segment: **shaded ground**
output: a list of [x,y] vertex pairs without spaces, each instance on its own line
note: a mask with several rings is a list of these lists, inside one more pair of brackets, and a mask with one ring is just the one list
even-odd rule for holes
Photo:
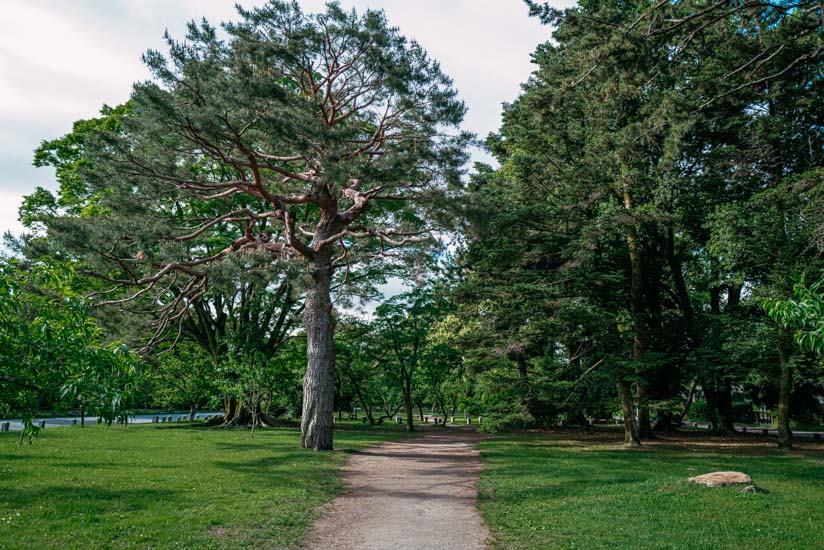
[[320,520],[316,523],[307,543],[307,548],[333,548],[337,550],[402,548],[411,550],[428,549],[451,550],[484,548],[489,535],[476,507],[476,483],[481,469],[478,454],[472,446],[480,439],[474,431],[458,428],[433,428],[424,432],[422,437],[407,441],[386,443],[353,454],[344,469],[344,478],[349,487],[347,493],[335,499]]
[[[642,449],[678,448],[696,450],[702,449],[718,451],[728,450],[743,454],[771,453],[779,456],[817,452],[824,452],[824,441],[804,439],[793,439],[794,452],[778,451],[775,438],[753,433],[730,435],[711,435],[703,430],[683,429],[672,433],[656,432],[654,440],[643,442]],[[533,430],[512,434],[512,437],[543,438],[557,445],[596,446],[613,446],[622,447],[623,437],[623,426],[600,426],[589,430],[578,428],[559,428],[545,431]]]

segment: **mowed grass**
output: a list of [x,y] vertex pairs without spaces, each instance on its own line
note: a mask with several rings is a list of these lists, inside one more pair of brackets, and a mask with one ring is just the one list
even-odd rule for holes
[[[590,435],[569,433],[534,436],[524,435],[493,438],[479,444],[485,464],[480,483],[480,508],[495,538],[495,548],[638,548],[765,549],[788,548],[805,549],[824,548],[824,447],[819,443],[799,442],[799,450],[787,453],[774,449],[774,440],[749,437],[724,439],[695,434],[667,437],[636,451],[622,450],[614,433]],[[685,482],[688,477],[723,469],[750,473],[756,485],[770,492],[741,493],[739,488],[708,488]]]
[[0,433],[0,548],[193,548],[292,547],[298,544],[310,522],[316,517],[318,505],[332,499],[343,487],[337,471],[346,459],[346,451],[404,435],[397,426],[367,427],[352,424],[336,427],[335,447],[343,450],[318,453],[299,449],[298,428],[277,428],[254,431],[212,429],[195,425],[153,425],[70,427],[44,430],[34,444],[17,446],[17,433]]

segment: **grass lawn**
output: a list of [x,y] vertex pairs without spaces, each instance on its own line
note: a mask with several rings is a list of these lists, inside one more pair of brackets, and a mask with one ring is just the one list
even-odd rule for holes
[[[774,439],[751,437],[714,439],[698,433],[667,437],[633,452],[619,447],[619,435],[613,432],[586,434],[565,433],[495,437],[479,444],[485,465],[480,482],[480,507],[499,548],[765,548],[824,548],[824,446],[819,442],[798,442],[799,450],[787,453],[774,449]],[[737,470],[750,474],[757,485],[769,493],[742,493],[736,488],[712,489],[684,482],[687,477],[720,470]]]
[[[346,458],[346,452],[318,453],[300,450],[298,428],[278,428],[254,431],[214,429],[185,425],[152,425],[68,427],[44,430],[33,445],[17,446],[18,433],[0,433],[0,548],[184,548],[291,547],[299,542],[308,524],[315,518],[317,506],[335,496],[342,488],[336,472]],[[335,446],[346,451],[387,439],[405,436],[399,426],[365,427],[352,422],[336,427]]]

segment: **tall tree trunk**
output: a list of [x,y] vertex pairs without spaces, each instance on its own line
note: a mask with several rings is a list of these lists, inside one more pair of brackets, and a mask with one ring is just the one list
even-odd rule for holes
[[734,424],[734,418],[732,406],[732,382],[728,378],[724,383],[722,390],[718,395],[718,403],[721,423],[721,427],[724,433],[729,434],[735,434],[736,430]]
[[311,286],[307,289],[304,314],[304,323],[307,336],[307,368],[303,383],[303,403],[301,423],[301,447],[316,450],[333,450],[333,412],[335,388],[334,378],[335,370],[335,355],[333,335],[332,303],[330,294],[332,274],[331,249],[318,251],[316,257],[308,264],[312,282]]
[[[716,380],[711,380],[706,377],[702,379],[702,384],[712,427],[711,428],[712,432],[718,434],[722,434],[726,432],[725,426],[721,423],[724,416],[723,410],[723,392],[719,392]],[[719,274],[718,259],[714,257],[710,257],[710,275],[713,285],[710,289],[710,313],[715,316],[719,316],[721,311],[720,307],[721,288],[718,284]]]
[[525,356],[525,352],[519,350],[516,355],[516,361],[519,378],[522,380],[526,380],[528,376],[528,372],[527,367]]
[[631,383],[627,380],[621,380],[619,383],[619,391],[624,425],[625,439],[624,444],[627,446],[640,446],[640,439],[632,398]]
[[[683,364],[685,353],[698,348],[698,343],[694,328],[694,314],[689,291],[684,279],[682,261],[676,251],[674,229],[671,225],[667,229],[666,254],[683,320],[684,354],[678,362],[679,366]],[[699,378],[693,377],[685,401],[680,412],[673,420],[675,424],[680,425],[689,412],[693,402]]]
[[406,412],[406,431],[410,432],[414,431],[414,408],[411,393],[411,375],[403,374],[402,377],[403,393],[404,405]]
[[80,418],[81,416],[80,423],[81,427],[85,427],[85,410],[83,405],[81,402],[80,407]]
[[235,396],[228,396],[224,398],[224,426],[240,424],[246,419],[242,418],[244,410],[243,402]]
[[784,449],[792,449],[792,432],[790,426],[790,416],[789,412],[792,389],[792,374],[788,347],[785,342],[787,336],[784,329],[779,329],[779,354],[781,366],[779,385],[778,414],[778,447]]
[[375,421],[372,412],[371,406],[367,404],[362,392],[361,388],[354,377],[349,374],[349,378],[358,399],[361,404],[362,408],[368,419],[370,425],[374,425]]
[[692,380],[687,396],[683,405],[681,411],[676,418],[675,422],[680,425],[689,412],[693,401],[698,382],[698,378],[697,377]]
[[224,398],[224,412],[223,427],[238,426],[243,426],[247,425],[251,422],[257,422],[248,402],[241,398],[234,396],[229,396]]
[[693,341],[693,311],[689,291],[684,279],[682,262],[675,249],[675,244],[674,229],[670,226],[667,232],[667,259],[670,269],[683,318],[684,328],[684,333],[687,344],[687,349],[694,349],[695,345]]
[[646,385],[643,381],[639,381],[636,386],[636,395],[638,403],[638,434],[640,439],[652,439],[653,437],[649,408],[649,400],[647,396],[647,390]]
[[[728,378],[724,380],[724,385],[718,397],[719,410],[723,431],[728,434],[737,434],[734,423],[735,421],[732,404],[732,380]],[[729,315],[735,316],[740,304],[742,285],[727,285],[727,303],[724,311]],[[713,297],[713,302],[710,307],[718,308],[717,299]]]
[[741,299],[742,285],[736,285],[729,285],[728,290],[727,311],[733,311],[739,307]]
[[709,416],[712,432],[717,434],[722,433],[722,429],[720,423],[718,415],[718,396],[715,387],[708,383],[707,379],[702,379],[701,383],[704,393],[707,406],[707,411]]
[[[631,272],[631,308],[634,323],[633,358],[638,364],[643,359],[647,345],[647,332],[646,328],[643,280],[643,265],[637,231],[636,222],[633,216],[634,205],[627,178],[626,167],[622,167],[623,177],[623,199],[625,212],[628,219],[626,226],[626,239],[630,262]],[[634,416],[629,426],[625,417],[625,441],[629,443],[639,442],[641,437],[647,438],[651,436],[651,429],[646,388],[643,381],[643,373],[636,370],[639,380],[637,385],[638,409],[638,420],[636,424]],[[625,384],[629,389],[629,383],[622,380],[621,385],[622,409],[627,398],[631,404],[631,392],[625,396]],[[627,433],[627,429],[636,426],[635,432]]]

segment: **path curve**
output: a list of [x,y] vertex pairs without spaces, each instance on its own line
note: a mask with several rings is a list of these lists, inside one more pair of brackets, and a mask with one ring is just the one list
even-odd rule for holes
[[333,500],[323,515],[315,524],[305,546],[310,549],[363,550],[402,548],[406,550],[436,549],[441,550],[476,550],[485,548],[489,533],[476,507],[476,485],[481,467],[478,454],[472,446],[479,438],[475,432],[459,428],[433,428],[423,432],[421,437],[405,441],[389,442],[354,453],[344,468],[344,477],[349,487],[347,493]]

